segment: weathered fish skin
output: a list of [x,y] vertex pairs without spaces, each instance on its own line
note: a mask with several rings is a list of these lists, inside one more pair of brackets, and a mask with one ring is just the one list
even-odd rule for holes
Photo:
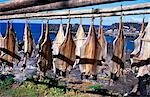
[[100,17],[100,25],[98,33],[98,40],[102,48],[102,57],[105,61],[106,60],[107,54],[107,42],[104,35],[103,30],[102,21],[102,17]]
[[[76,49],[75,53],[76,55],[76,60],[75,65],[79,63],[79,59],[81,56],[81,46],[85,43],[86,37],[85,32],[84,34],[84,30],[81,23],[80,24],[78,30],[77,30],[75,42],[76,42]],[[85,73],[85,65],[79,65],[79,67],[81,74],[84,73]],[[75,67],[75,66],[74,65],[74,67]]]
[[47,70],[51,70],[53,66],[52,63],[52,51],[51,47],[52,47],[51,41],[49,37],[49,25],[47,21],[46,28],[45,38],[42,44],[41,45],[41,50],[39,52],[39,56],[40,54],[39,58],[38,63],[40,71],[41,71],[44,73],[44,77],[45,75]]
[[[92,75],[94,78],[97,74],[97,66],[101,64],[98,63],[98,61],[100,61],[102,56],[101,51],[102,50],[101,45],[100,45],[96,36],[96,35],[93,23],[92,23],[89,30],[87,39],[86,40],[85,44],[83,44],[83,46],[81,48],[81,58],[79,63],[81,63],[81,65],[85,65],[86,68],[85,75],[90,76]],[[81,62],[83,58],[84,59],[86,60],[83,60],[83,63]],[[90,62],[88,61],[91,60]]]
[[53,50],[53,54],[56,55],[58,55],[59,51],[59,48],[60,46],[63,42],[65,37],[64,34],[63,26],[64,25],[60,24],[58,33],[57,34],[54,41],[53,42],[53,47],[52,45]]
[[61,75],[64,77],[66,77],[66,72],[70,72],[75,61],[75,50],[76,46],[71,33],[70,28],[71,30],[71,26],[68,22],[67,26],[65,38],[63,42],[59,48],[59,53],[56,58],[57,58],[56,61],[55,59],[56,69],[64,73]]
[[24,32],[24,55],[25,53],[23,66],[25,69],[26,65],[27,59],[30,58],[33,52],[35,43],[34,44],[34,40],[29,26],[27,22],[26,21]]
[[123,31],[122,16],[120,18],[120,22],[118,35],[114,41],[113,44],[113,53],[112,62],[113,60],[111,71],[111,76],[113,80],[117,80],[120,76],[121,74],[122,76],[124,65],[123,59],[124,55],[124,47],[125,43],[124,38]]
[[134,40],[134,45],[135,47],[132,53],[131,54],[131,55],[136,56],[138,56],[141,48],[142,43],[141,39],[143,38],[145,32],[144,29],[145,29],[144,24],[144,19],[143,19],[140,33],[139,34],[138,38]]
[[3,60],[4,58],[3,62],[5,60],[10,67],[13,67],[13,64],[17,64],[19,62],[20,58],[18,55],[18,47],[17,42],[16,35],[13,28],[12,23],[11,25],[8,21],[7,31],[6,34],[4,38],[4,49],[2,49],[4,53],[4,55],[2,57]]

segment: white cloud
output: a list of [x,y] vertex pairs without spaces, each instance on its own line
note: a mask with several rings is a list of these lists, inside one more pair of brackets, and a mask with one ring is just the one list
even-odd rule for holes
[[136,22],[141,23],[143,19],[142,17],[131,17],[130,23],[131,22]]

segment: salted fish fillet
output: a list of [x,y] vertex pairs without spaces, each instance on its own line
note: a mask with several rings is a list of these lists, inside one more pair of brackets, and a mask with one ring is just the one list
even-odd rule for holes
[[143,18],[142,27],[141,25],[141,30],[138,37],[136,37],[138,38],[134,40],[134,47],[135,47],[132,53],[131,54],[131,55],[135,55],[138,56],[141,48],[142,42],[142,40],[141,40],[143,37],[145,32],[144,29],[144,20]]
[[24,60],[23,58],[24,62],[23,60],[23,66],[22,67],[24,68],[21,68],[22,70],[25,69],[27,64],[26,65],[28,58],[29,58],[35,53],[33,53],[35,50],[35,44],[31,31],[29,26],[27,22],[25,23],[24,36]]
[[31,57],[32,53],[34,49],[34,45],[35,45],[33,37],[29,26],[27,22],[25,25],[24,34],[24,53],[30,55],[27,57]]
[[13,67],[13,64],[17,64],[19,62],[20,58],[18,55],[18,47],[17,42],[16,35],[13,28],[12,24],[7,23],[9,24],[8,25],[6,35],[4,38],[4,48],[1,48],[1,49],[4,53],[4,54],[1,58],[1,60],[7,62],[7,66],[8,64],[9,66]]
[[[84,28],[83,30],[82,24],[80,24],[76,34],[76,40],[75,38],[76,47],[76,51],[75,52],[76,56],[76,60],[75,64],[76,66],[79,62],[79,58],[81,57],[81,46],[85,43],[86,37],[85,33],[84,32]],[[84,72],[85,72],[85,65],[79,65],[79,70],[80,68],[81,73]],[[74,67],[75,67],[75,66],[74,65]]]
[[[144,33],[142,37],[141,36],[140,40],[142,43],[141,44],[141,48],[139,52],[139,55],[136,57],[140,60],[137,61],[139,61],[145,60],[146,63],[148,59],[149,61],[150,55],[150,51],[149,53],[150,49],[150,24],[148,21],[148,24],[143,33]],[[143,65],[145,64],[139,64],[143,66],[139,66],[139,71],[138,69],[137,77],[140,77],[141,75],[141,77],[145,75],[146,74],[150,75],[150,65],[149,64]]]
[[59,51],[59,48],[60,46],[63,42],[65,37],[64,34],[63,25],[61,23],[57,34],[54,41],[53,42],[53,46],[52,47],[53,51],[53,55],[58,55]]
[[49,26],[47,22],[46,26],[46,30],[44,42],[41,44],[41,50],[39,52],[39,56],[40,54],[38,61],[38,63],[40,70],[41,71],[44,73],[44,76],[47,70],[51,70],[53,66],[52,63],[52,51],[51,47],[52,47],[51,41],[49,37]]
[[80,56],[81,52],[80,54],[81,50],[80,49],[81,47],[84,43],[86,39],[86,36],[83,29],[82,25],[80,24],[76,34],[76,40],[75,38],[76,46],[76,56]]
[[71,70],[76,58],[75,55],[75,50],[76,46],[71,33],[70,28],[71,30],[71,26],[72,25],[68,24],[67,25],[66,35],[65,38],[63,42],[60,46],[59,49],[59,53],[56,58],[55,62],[56,66],[56,70],[57,69],[64,72],[68,71],[72,71]]
[[123,70],[124,66],[123,57],[124,59],[124,47],[125,43],[124,38],[122,26],[122,17],[121,15],[119,29],[118,35],[114,41],[113,44],[113,54],[112,61],[113,61],[111,69],[111,73],[115,75],[116,77],[120,77],[118,76],[122,75]]
[[142,39],[142,44],[139,56],[138,56],[141,60],[145,60],[149,58],[150,58],[150,51],[149,53],[150,49],[150,21],[145,29],[145,33],[142,38],[141,41]]
[[[96,36],[95,30],[93,25],[93,23],[90,27],[88,34],[88,36],[85,42],[81,48],[81,58],[79,64],[80,62],[80,64],[85,66],[85,75],[96,75],[97,73],[97,66],[100,65],[102,65],[97,61],[101,61],[102,54],[101,53],[101,49],[102,49],[100,44],[99,44],[98,40]],[[82,61],[83,58],[83,63]]]
[[102,48],[102,55],[103,59],[105,59],[106,61],[107,53],[107,42],[104,35],[103,30],[102,21],[102,17],[100,17],[100,25],[98,33],[98,40]]

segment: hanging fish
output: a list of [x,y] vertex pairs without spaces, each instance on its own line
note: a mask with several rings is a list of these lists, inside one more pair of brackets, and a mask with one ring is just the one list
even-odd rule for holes
[[114,80],[118,80],[119,76],[122,75],[124,66],[123,58],[124,56],[124,48],[125,42],[123,32],[122,15],[120,18],[120,22],[118,35],[114,41],[113,46],[113,53],[112,62],[113,60],[111,71],[111,78]]
[[59,30],[54,41],[53,42],[53,47],[52,45],[53,51],[53,55],[58,55],[59,51],[59,48],[60,46],[63,42],[65,37],[64,34],[63,26],[64,25],[60,24]]
[[26,67],[27,59],[30,58],[33,52],[34,48],[34,43],[35,45],[34,41],[33,36],[32,36],[30,28],[27,22],[26,21],[24,32],[24,57],[23,68],[25,68]]
[[53,71],[55,75],[56,73],[56,66],[55,68],[56,64],[55,66],[55,60],[56,60],[58,59],[54,57],[57,56],[59,53],[59,48],[62,43],[63,43],[65,36],[64,37],[64,32],[62,22],[59,27],[59,29],[54,41],[53,42],[52,48],[53,50],[53,57],[54,55],[53,62]]
[[[97,66],[100,65],[101,65],[101,56],[102,58],[101,49],[102,49],[100,44],[99,43],[96,35],[94,26],[93,22],[93,18],[92,20],[92,23],[89,30],[88,35],[88,36],[85,42],[81,48],[81,57],[79,63],[81,65],[85,65],[86,69],[85,71],[85,75],[86,79],[90,76],[92,76],[95,81],[97,77]],[[81,77],[82,79],[82,74]]]
[[133,58],[133,59],[137,61],[133,63],[131,65],[133,68],[134,66],[139,67],[137,75],[137,77],[143,77],[145,75],[150,75],[150,64],[149,66],[150,62],[150,51],[149,53],[150,49],[150,22],[149,22],[143,33],[144,33],[142,37],[140,39],[142,43],[141,44],[141,48],[139,52],[139,55]]
[[150,23],[148,23],[148,24],[144,31],[144,34],[141,39],[142,42],[141,45],[142,43],[141,47],[138,58],[136,59],[141,60],[148,60],[146,59],[150,58],[150,52],[149,54],[150,46]]
[[144,31],[145,27],[144,29],[144,18],[142,22],[141,30],[137,39],[134,40],[134,47],[135,47],[132,53],[131,54],[131,58],[136,57],[138,56],[141,49],[142,41],[141,39],[143,38],[145,32]]
[[[81,48],[84,43],[86,39],[86,36],[84,32],[84,28],[83,30],[81,19],[80,21],[80,24],[76,34],[76,40],[75,38],[76,44],[76,53],[75,51],[76,55],[76,60],[75,65],[79,63],[79,60],[81,56]],[[85,72],[85,65],[79,65],[79,68],[81,72],[81,74],[84,74]]]
[[45,36],[45,38],[42,44],[41,45],[41,49],[39,53],[40,56],[39,57],[38,63],[40,71],[42,71],[44,73],[44,77],[45,75],[47,70],[51,70],[53,66],[52,63],[52,51],[51,47],[52,47],[51,41],[49,37],[49,26],[47,21],[46,28],[46,32],[44,36]]
[[145,31],[144,24],[144,17],[143,19],[141,29],[141,30],[137,39],[134,40],[134,45],[135,47],[133,51],[130,56],[130,60],[132,65],[135,63],[135,59],[140,55],[141,47],[142,47],[142,43],[143,43],[141,39],[144,37],[145,32],[144,29]]
[[38,47],[40,51],[41,49],[41,45],[44,41],[45,37],[44,27],[44,23],[42,23],[41,28],[41,35],[38,41]]
[[11,25],[8,21],[7,31],[6,34],[4,38],[4,48],[1,48],[1,52],[2,50],[4,54],[1,56],[1,59],[4,63],[5,61],[7,65],[11,67],[13,67],[13,64],[17,64],[20,60],[20,57],[18,55],[18,47],[17,42],[16,35],[13,28],[12,23]]
[[103,61],[105,61],[107,56],[107,42],[104,35],[103,30],[102,21],[102,17],[100,17],[100,25],[98,33],[98,40],[102,48],[102,55]]
[[62,76],[65,77],[66,77],[66,73],[67,71],[70,72],[75,61],[75,48],[76,46],[73,39],[70,29],[71,29],[71,25],[69,24],[67,24],[66,34],[65,38],[63,42],[60,46],[59,49],[59,53],[56,57],[57,59],[55,61],[56,68],[56,72],[57,74]]

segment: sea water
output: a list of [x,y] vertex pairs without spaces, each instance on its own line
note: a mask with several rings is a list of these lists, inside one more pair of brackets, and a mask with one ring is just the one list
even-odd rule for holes
[[[32,24],[29,24],[32,34],[36,44],[37,44],[39,38],[41,33],[41,24],[36,24],[30,23]],[[17,39],[19,41],[23,41],[23,37],[25,24],[23,23],[13,23],[13,26],[16,33]],[[125,40],[126,45],[125,45],[127,53],[128,52],[132,52],[134,48],[134,42],[133,42],[135,38],[136,37],[127,37],[125,38],[126,42]],[[5,36],[7,25],[6,23],[0,23],[0,33],[3,35],[1,36]],[[107,42],[112,43],[113,43],[113,42],[115,38],[114,36],[105,36],[107,41]],[[56,34],[54,33],[50,33],[50,39],[53,41],[55,38]]]

